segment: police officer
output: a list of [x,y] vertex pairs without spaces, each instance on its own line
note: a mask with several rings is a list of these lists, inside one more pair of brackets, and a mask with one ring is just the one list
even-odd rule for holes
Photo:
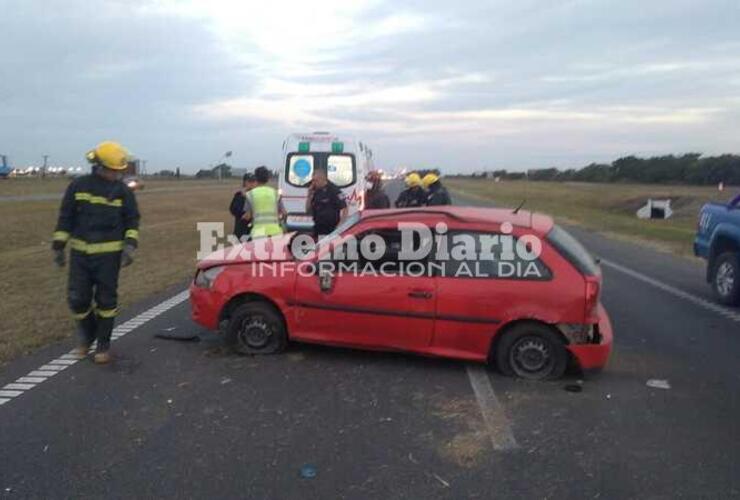
[[383,188],[382,177],[379,171],[372,171],[367,174],[366,179],[365,206],[366,209],[385,209],[390,208],[390,202],[388,197]]
[[254,170],[256,186],[247,192],[245,196],[243,220],[252,223],[251,235],[252,239],[278,235],[283,233],[281,222],[285,217],[286,213],[277,190],[267,185],[270,179],[270,172],[265,166],[261,166]]
[[318,239],[321,236],[331,233],[336,227],[342,218],[346,217],[347,213],[347,206],[344,196],[339,188],[328,179],[326,170],[320,169],[315,169],[312,180],[309,186],[306,204],[306,212],[313,216],[314,224],[314,237]]
[[232,199],[229,210],[234,218],[234,235],[240,239],[250,234],[251,228],[251,223],[243,218],[244,214],[245,194],[252,189],[257,186],[255,176],[251,173],[247,173],[243,175],[242,184],[242,188],[235,193]]
[[401,208],[418,207],[426,205],[427,196],[422,186],[422,180],[418,173],[413,172],[406,176],[405,181],[407,188],[400,193],[395,203],[396,208]]
[[65,192],[61,206],[52,246],[55,263],[62,268],[66,264],[65,247],[68,242],[71,248],[68,287],[68,302],[78,327],[79,343],[75,351],[80,356],[86,355],[93,341],[98,340],[94,359],[95,363],[104,364],[110,361],[109,348],[114,319],[118,312],[117,292],[119,269],[132,263],[138,242],[139,212],[134,194],[121,180],[130,158],[126,149],[119,144],[108,141],[100,144],[93,150],[87,153],[87,159],[92,165],[92,174],[83,176],[72,181]]
[[422,180],[424,188],[427,190],[427,197],[426,204],[429,206],[451,205],[451,199],[446,189],[442,184],[437,174],[433,173],[427,173]]

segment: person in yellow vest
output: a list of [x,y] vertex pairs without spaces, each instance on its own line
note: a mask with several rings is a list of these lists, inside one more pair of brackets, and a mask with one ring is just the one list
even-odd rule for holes
[[254,171],[257,186],[246,193],[243,219],[252,223],[251,235],[252,239],[283,234],[282,220],[287,216],[277,190],[267,185],[271,176],[267,167],[261,166]]

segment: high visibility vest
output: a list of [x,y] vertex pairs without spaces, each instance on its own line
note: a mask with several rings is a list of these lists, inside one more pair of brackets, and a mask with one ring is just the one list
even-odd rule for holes
[[278,194],[276,190],[268,186],[259,186],[250,190],[246,196],[251,208],[253,226],[251,232],[252,238],[264,237],[282,234],[283,232],[279,219],[278,208]]

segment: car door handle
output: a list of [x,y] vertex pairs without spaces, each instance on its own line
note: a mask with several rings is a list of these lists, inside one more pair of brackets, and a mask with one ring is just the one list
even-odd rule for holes
[[433,294],[431,292],[418,290],[408,292],[408,296],[412,298],[424,299],[428,299],[432,298]]

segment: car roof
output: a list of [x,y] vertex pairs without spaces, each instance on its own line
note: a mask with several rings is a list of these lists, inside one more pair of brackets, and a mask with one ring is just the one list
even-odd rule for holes
[[548,215],[522,210],[515,213],[513,208],[496,208],[461,206],[448,206],[370,210],[363,210],[361,214],[361,220],[374,219],[391,219],[418,220],[432,218],[447,217],[465,223],[483,223],[497,225],[507,222],[511,223],[514,227],[526,228],[543,235],[549,232],[554,224],[553,219]]

